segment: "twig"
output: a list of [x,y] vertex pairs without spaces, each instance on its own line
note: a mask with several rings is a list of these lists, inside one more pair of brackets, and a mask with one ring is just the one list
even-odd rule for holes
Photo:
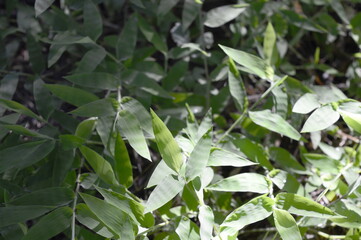
[[318,235],[324,238],[329,239],[344,239],[347,237],[344,235],[331,235],[324,232],[313,229],[309,229],[309,231]]
[[75,236],[75,228],[76,216],[75,212],[77,203],[79,188],[80,190],[80,181],[81,169],[83,165],[83,160],[82,158],[81,164],[78,170],[77,179],[76,181],[77,183],[75,191],[74,201],[73,202],[73,206],[72,211],[73,209],[72,224],[71,230],[72,238],[70,239],[74,240],[76,239]]

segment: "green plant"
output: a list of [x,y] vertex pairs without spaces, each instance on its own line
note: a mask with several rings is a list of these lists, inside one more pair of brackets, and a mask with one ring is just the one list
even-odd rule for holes
[[[0,82],[0,188],[1,192],[0,223],[0,239],[87,239],[244,239],[360,239],[361,217],[360,206],[361,116],[360,87],[360,14],[356,10],[361,7],[359,1],[320,0],[316,1],[235,1],[231,3],[211,1],[177,0],[61,0],[9,1],[1,4],[0,30],[1,44],[0,72],[3,76]],[[344,53],[339,46],[348,46]]]

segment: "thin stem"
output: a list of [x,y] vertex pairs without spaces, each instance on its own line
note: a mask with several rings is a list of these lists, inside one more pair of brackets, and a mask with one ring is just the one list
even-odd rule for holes
[[344,235],[331,235],[324,232],[312,229],[309,229],[309,231],[318,235],[324,238],[329,239],[346,239],[346,236]]
[[75,212],[77,203],[79,188],[80,190],[80,181],[81,169],[83,165],[83,159],[81,163],[81,164],[78,170],[77,179],[76,181],[77,183],[75,191],[74,201],[73,202],[73,206],[72,211],[73,209],[72,223],[71,232],[72,240],[75,240],[75,238],[76,216]]
[[139,235],[143,235],[150,232],[153,232],[158,229],[162,227],[166,226],[170,224],[170,221],[166,221],[164,222],[163,222],[152,227],[151,227],[148,229],[138,234]]

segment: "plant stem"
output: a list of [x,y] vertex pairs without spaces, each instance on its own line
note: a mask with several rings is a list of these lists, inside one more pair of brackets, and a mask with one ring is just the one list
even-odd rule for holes
[[309,229],[309,231],[318,235],[324,238],[329,239],[344,239],[347,237],[344,235],[331,235],[324,232],[312,229]]
[[77,203],[79,188],[80,190],[80,181],[81,169],[83,165],[83,160],[82,158],[81,164],[78,170],[77,178],[76,182],[77,184],[76,186],[74,199],[73,204],[73,209],[72,207],[73,212],[72,219],[71,234],[72,238],[70,239],[74,240],[76,239],[75,236],[75,231],[76,223],[75,225],[76,220],[76,216],[75,212]]
[[152,232],[162,227],[166,226],[170,224],[170,221],[165,221],[167,222],[163,222],[152,227],[151,227],[148,229],[138,234],[138,235],[142,235],[147,233]]

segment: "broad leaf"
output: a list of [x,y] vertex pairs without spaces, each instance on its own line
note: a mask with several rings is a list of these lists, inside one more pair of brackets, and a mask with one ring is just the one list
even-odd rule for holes
[[146,204],[145,213],[153,211],[159,208],[175,197],[183,188],[185,184],[186,183],[181,180],[176,179],[173,175],[168,175],[167,177],[162,180],[152,192],[149,197]]
[[231,212],[226,218],[221,225],[221,227],[231,227],[238,231],[247,225],[260,221],[270,216],[272,213],[274,202],[272,199],[264,195],[262,195],[251,200],[240,207]]
[[206,17],[204,24],[205,26],[213,28],[217,28],[234,19],[240,14],[246,10],[245,6],[240,7],[236,5],[225,5],[212,9],[207,12]]
[[56,84],[46,84],[45,86],[57,97],[66,102],[79,107],[79,106],[98,100],[99,98],[95,95],[87,91],[77,88],[64,85]]
[[172,169],[178,173],[183,163],[183,159],[182,157],[181,150],[173,137],[171,133],[163,122],[156,114],[153,110],[151,110],[153,130],[158,148],[161,155],[166,164]]
[[14,168],[19,170],[29,166],[41,160],[49,154],[53,150],[55,145],[53,141],[47,141],[43,140],[41,141],[31,142],[22,144],[4,149],[0,151],[0,174],[9,169]]
[[304,174],[306,173],[306,169],[286,150],[282,148],[276,147],[272,147],[269,149],[270,157],[275,161],[281,166],[291,172],[297,173],[300,174]]
[[286,211],[277,209],[274,209],[273,213],[274,215],[274,219],[276,228],[283,240],[302,240],[302,238],[296,222],[292,215]]
[[131,113],[126,110],[122,110],[119,114],[118,122],[117,123],[121,131],[122,135],[124,135],[127,139],[129,143],[136,152],[143,157],[151,161],[151,159],[148,147],[146,142],[145,137],[141,128],[139,122],[135,116]]
[[[264,176],[256,173],[241,173],[221,180],[207,187],[208,190],[220,191],[233,192],[245,192],[264,193],[268,193],[269,189],[268,182]],[[248,184],[251,183],[253,184]]]
[[295,194],[289,193],[280,193],[276,196],[276,200],[275,198],[277,208],[285,210],[293,214],[304,216],[323,218],[328,218],[334,216],[334,215],[333,211],[326,207],[308,198],[300,196]]
[[192,23],[198,16],[200,12],[202,5],[198,3],[194,0],[185,0],[184,3],[182,13],[182,28],[184,32],[189,28]]
[[31,240],[35,239],[40,240],[48,240],[67,229],[70,226],[73,213],[72,209],[69,207],[62,207],[55,210],[43,217],[32,227],[30,229],[27,233],[22,240]]
[[127,187],[129,187],[132,185],[133,181],[132,165],[129,156],[127,149],[120,133],[118,131],[115,144],[114,157],[114,169],[115,175],[117,178],[120,184],[122,184]]
[[109,162],[108,162],[100,155],[96,152],[89,148],[85,146],[81,146],[79,149],[85,158],[92,167],[94,170],[103,181],[109,184],[113,185],[117,185],[117,181],[114,174],[113,170]]
[[306,153],[302,155],[304,156],[303,157],[315,167],[319,169],[320,171],[334,174],[338,174],[340,171],[340,162],[327,156],[322,154],[310,153]]
[[315,110],[310,116],[305,123],[301,131],[302,132],[311,132],[323,130],[327,128],[336,122],[340,118],[340,114],[336,111],[335,111],[331,105],[325,105]]
[[292,111],[296,113],[305,114],[306,114],[321,106],[321,105],[316,94],[309,93],[305,93],[301,98],[300,97],[294,105]]
[[212,148],[208,163],[208,166],[226,166],[241,167],[253,165],[258,164],[256,163],[248,160],[244,157],[232,152],[219,148]]
[[2,227],[26,221],[40,216],[48,212],[53,209],[53,207],[45,206],[36,206],[30,205],[32,206],[18,206],[4,207],[0,207],[0,227]]
[[291,126],[287,121],[277,114],[273,113],[269,110],[264,110],[260,111],[254,112],[249,112],[249,115],[252,121],[261,126],[266,128],[270,130],[286,136],[297,141],[300,140],[301,136],[298,131]]
[[240,75],[238,77],[233,73],[230,71],[228,71],[228,82],[231,95],[234,101],[237,108],[240,112],[244,112],[247,109],[248,105],[248,100],[244,84],[243,85],[243,80]]
[[219,45],[224,52],[237,63],[244,66],[252,72],[253,72],[260,77],[264,79],[269,79],[267,80],[273,81],[274,73],[274,71],[272,67],[264,60],[254,55],[238,50],[231,48],[225,46]]
[[91,73],[83,73],[75,74],[64,77],[64,78],[73,83],[77,84],[81,86],[100,89],[111,90],[115,90],[118,88],[119,84],[119,79],[118,79],[113,75],[108,73],[98,72],[95,72]]
[[275,49],[277,51],[275,48],[277,37],[276,38],[276,33],[271,22],[269,22],[266,29],[264,37],[263,46],[263,50],[265,58],[268,63],[268,64],[272,64],[272,58],[275,52],[274,53]]
[[33,137],[39,138],[52,139],[51,137],[44,135],[29,129],[24,127],[20,125],[1,125],[1,126],[10,130],[21,135]]
[[207,165],[210,153],[211,145],[211,135],[208,131],[208,133],[205,133],[194,148],[190,155],[190,156],[186,165],[186,174],[185,174],[187,181],[190,181],[201,174],[206,167]]
[[51,188],[46,188],[24,194],[14,199],[10,200],[7,204],[12,205],[34,205],[53,206],[57,206],[64,205],[72,201],[74,197],[74,194],[72,190],[68,188],[62,187],[53,187]]
[[118,208],[100,199],[87,194],[81,193],[81,196],[91,211],[116,235],[121,239],[134,239],[134,234],[132,224],[130,219],[127,214]]
[[198,239],[200,238],[199,234],[199,230],[197,225],[188,218],[186,217],[182,217],[175,231],[179,237],[180,240],[189,240]]
[[55,0],[36,0],[35,3],[35,7],[34,5],[35,11],[35,13],[36,17],[43,13],[46,10],[52,5]]
[[208,240],[212,238],[213,227],[214,223],[214,215],[212,210],[213,209],[206,205],[203,205],[199,207],[199,213],[198,217],[200,224],[200,232],[201,240]]
[[117,101],[115,99],[111,98],[105,98],[103,99],[97,100],[86,104],[81,106],[78,108],[70,112],[72,114],[83,117],[96,117],[113,116],[116,114],[116,110],[115,106],[117,105]]
[[163,53],[166,53],[168,50],[168,48],[165,41],[162,38],[144,18],[139,15],[138,16],[138,25],[140,30],[148,41],[152,43],[154,46],[156,48]]
[[131,15],[133,16],[128,17],[127,22],[125,23],[122,31],[118,38],[116,47],[116,51],[118,59],[122,60],[130,58],[133,56],[134,48],[135,50],[137,39],[137,19],[136,15]]
[[176,172],[170,168],[168,166],[165,162],[164,160],[161,160],[156,167],[153,172],[150,178],[146,187],[147,188],[149,188],[157,185],[167,176],[171,174],[176,174]]
[[104,48],[100,47],[96,47],[96,48],[91,49],[87,52],[85,54],[80,61],[75,71],[74,72],[76,73],[91,72],[95,70],[97,66],[101,63],[106,56],[106,52]]
[[102,17],[97,7],[92,0],[86,0],[84,1],[83,14],[84,24],[82,29],[81,30],[93,40],[96,41],[102,33],[103,29]]

